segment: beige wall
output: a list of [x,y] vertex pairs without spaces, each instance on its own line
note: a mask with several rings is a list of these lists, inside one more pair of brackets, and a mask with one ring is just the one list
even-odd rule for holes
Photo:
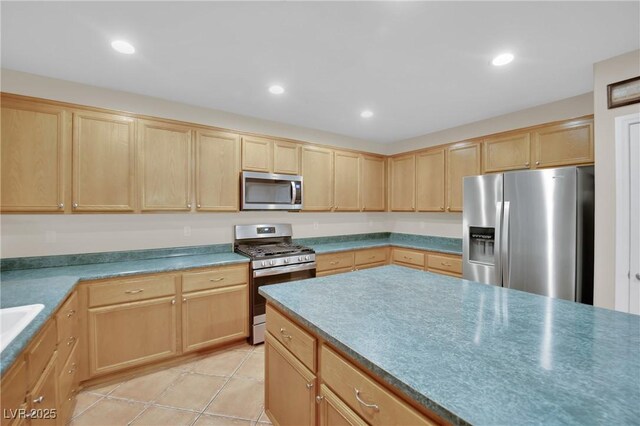
[[527,127],[544,123],[568,119],[593,114],[593,93],[589,92],[581,95],[534,107],[484,120],[455,127],[390,144],[387,150],[387,154],[394,154],[418,149],[426,147],[456,142],[501,132]]
[[5,92],[91,106],[130,112],[157,117],[178,120],[239,131],[250,132],[302,141],[356,149],[370,152],[383,153],[384,149],[378,144],[364,140],[308,128],[301,127],[205,108],[119,91],[107,89],[11,70],[0,69],[0,89]]
[[640,104],[636,104],[612,109],[607,109],[607,85],[616,82],[640,75],[640,49],[594,64],[594,101],[595,123],[595,238],[594,305],[614,309],[615,285],[615,214],[616,180],[615,157],[615,117],[640,112]]

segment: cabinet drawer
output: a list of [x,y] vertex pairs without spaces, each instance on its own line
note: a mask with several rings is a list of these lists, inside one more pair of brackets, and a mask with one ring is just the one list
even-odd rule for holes
[[425,253],[406,249],[393,248],[393,261],[395,262],[413,265],[423,267],[425,266]]
[[455,274],[462,275],[462,262],[461,258],[457,257],[440,255],[432,254],[428,254],[428,270],[434,270],[443,271]]
[[237,266],[190,272],[183,274],[182,279],[183,292],[188,292],[212,289],[222,287],[239,284],[244,284],[248,282],[248,271],[246,265]]
[[36,419],[31,419],[30,425],[57,425],[56,417],[52,415],[58,408],[58,396],[56,370],[57,353],[55,350],[50,361],[47,365],[42,375],[38,378],[37,382],[32,391],[28,396],[28,408],[31,410],[37,410],[51,415]]
[[89,307],[108,305],[119,303],[128,302],[173,295],[175,294],[175,275],[161,275],[155,276],[111,281],[98,284],[94,284],[89,287]]
[[42,332],[33,345],[31,345],[27,353],[27,365],[29,388],[33,386],[40,377],[47,366],[56,348],[57,342],[57,332],[55,324],[55,321],[50,321],[46,326],[45,330]]
[[266,326],[268,331],[306,366],[313,371],[315,371],[315,363],[316,339],[311,335],[295,324],[270,306],[268,305],[266,309]]
[[387,248],[373,248],[375,249],[360,250],[355,252],[355,265],[357,266],[369,264],[374,263],[386,262],[387,258]]
[[58,351],[59,365],[61,366],[65,362],[75,343],[78,339],[79,331],[77,316],[78,318],[78,299],[77,294],[75,291],[61,307],[56,315],[56,319],[58,338]]
[[316,257],[317,267],[317,272],[329,271],[339,269],[349,269],[353,268],[354,264],[354,256],[353,252],[343,252],[341,253],[337,253],[317,255]]
[[59,400],[63,403],[68,399],[71,394],[77,373],[78,361],[78,344],[75,344],[70,355],[62,367],[58,371]]
[[327,346],[323,345],[321,352],[321,363],[320,370],[323,381],[345,402],[361,417],[368,423],[372,425],[433,425],[434,423],[411,407],[406,403],[376,382],[360,369],[353,365]]

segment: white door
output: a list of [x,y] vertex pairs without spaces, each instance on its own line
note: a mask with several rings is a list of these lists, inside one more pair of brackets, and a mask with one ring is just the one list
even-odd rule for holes
[[616,206],[616,272],[615,309],[640,315],[640,114],[633,114],[616,118],[616,137],[617,197]]

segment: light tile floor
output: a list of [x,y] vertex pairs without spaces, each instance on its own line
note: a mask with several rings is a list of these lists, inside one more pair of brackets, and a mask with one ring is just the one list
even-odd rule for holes
[[106,426],[134,425],[209,426],[260,426],[271,423],[264,413],[264,344],[254,347],[244,343],[233,347],[174,367],[140,376],[120,383],[83,391],[77,397],[77,403],[70,425],[75,426],[93,425]]

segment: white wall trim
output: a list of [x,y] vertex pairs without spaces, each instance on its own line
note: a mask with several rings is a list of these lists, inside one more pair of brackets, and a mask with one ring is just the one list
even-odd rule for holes
[[630,248],[630,231],[629,227],[630,219],[629,215],[630,203],[630,168],[629,164],[630,156],[630,128],[632,124],[640,123],[640,112],[615,118],[615,152],[616,180],[615,255],[615,281],[614,306],[615,310],[629,312],[629,297],[630,285],[629,270]]

